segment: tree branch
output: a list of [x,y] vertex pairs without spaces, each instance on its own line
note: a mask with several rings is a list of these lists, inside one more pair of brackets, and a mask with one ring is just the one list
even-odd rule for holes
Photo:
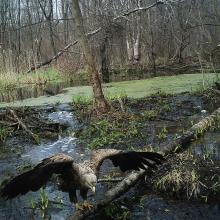
[[150,9],[158,5],[163,4],[165,3],[161,1],[156,1],[156,2],[149,6],[145,7],[139,7],[127,12],[123,13],[123,14],[118,16],[114,18],[113,17],[113,21],[115,21],[122,18],[129,16],[131,14],[141,11],[145,11]]
[[[58,59],[64,52],[74,45],[78,43],[78,40],[77,40],[72,43],[68,44],[65,48],[61,50],[54,56],[50,59],[39,64],[35,66],[35,65],[30,68],[27,72],[28,73],[29,73],[44,66],[49,64],[54,60]],[[145,11],[150,9],[160,4],[164,4],[163,3],[162,1],[157,1],[151,5],[147,7],[140,7],[125,13],[114,18],[113,17],[113,21],[115,21],[127,16],[128,16],[133,13],[135,13],[139,11]],[[95,30],[88,33],[87,32],[87,37],[90,37],[98,33],[102,30],[102,27],[99,27],[99,28]]]
[[37,135],[35,134],[29,129],[28,128],[22,121],[22,120],[19,119],[14,110],[10,109],[9,108],[9,112],[17,122],[28,135],[34,140],[36,144],[39,144],[39,140]]

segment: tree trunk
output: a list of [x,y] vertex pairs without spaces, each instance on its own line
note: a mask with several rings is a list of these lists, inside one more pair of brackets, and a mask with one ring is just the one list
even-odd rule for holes
[[73,13],[75,21],[76,26],[76,30],[79,41],[84,55],[88,66],[88,72],[90,77],[90,81],[93,91],[95,104],[95,108],[97,112],[97,114],[101,114],[109,111],[110,107],[110,106],[106,100],[103,93],[101,83],[98,72],[95,60],[90,47],[89,44],[88,39],[85,33],[81,11],[79,5],[79,1],[77,0],[72,0],[73,9]]
[[130,43],[128,38],[129,38],[128,36],[126,41],[127,49],[128,59],[131,63],[132,62],[134,54],[134,52],[133,48],[131,44],[131,41]]
[[109,64],[107,49],[108,43],[108,37],[106,36],[100,47],[101,64],[101,69],[102,79],[104,83],[109,83],[110,81]]

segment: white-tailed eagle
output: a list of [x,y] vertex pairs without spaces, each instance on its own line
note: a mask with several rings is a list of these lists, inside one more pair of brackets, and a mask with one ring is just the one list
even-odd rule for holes
[[42,187],[49,181],[53,174],[58,174],[61,180],[60,189],[65,192],[69,192],[69,197],[71,202],[77,203],[76,190],[80,190],[81,197],[85,200],[87,199],[87,193],[90,188],[95,194],[95,189],[97,182],[100,167],[105,159],[109,159],[112,161],[113,165],[120,168],[124,172],[130,170],[148,169],[146,167],[154,168],[164,160],[163,156],[160,154],[152,152],[145,152],[125,151],[113,149],[100,149],[98,150],[92,151],[90,159],[81,163],[76,163],[73,158],[67,155],[63,154],[58,154],[51,157],[45,159],[31,170],[17,176],[7,183],[1,191],[0,195],[8,199],[11,199],[19,195],[23,195],[30,191],[37,191]]

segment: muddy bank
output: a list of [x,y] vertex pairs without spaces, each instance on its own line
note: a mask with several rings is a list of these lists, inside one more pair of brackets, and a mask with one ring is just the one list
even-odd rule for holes
[[[164,144],[172,140],[185,129],[189,128],[193,124],[210,113],[220,102],[215,99],[211,104],[207,94],[193,94],[185,93],[172,96],[162,93],[150,97],[137,100],[125,97],[118,100],[114,100],[112,104],[116,110],[112,113],[99,118],[92,117],[91,110],[88,115],[89,106],[81,105],[57,105],[31,108],[30,112],[37,114],[48,123],[54,123],[60,125],[50,133],[59,134],[54,137],[44,137],[43,124],[39,126],[43,131],[40,135],[42,141],[38,144],[33,144],[28,138],[24,140],[24,134],[22,130],[15,135],[9,136],[2,149],[0,163],[0,178],[4,179],[28,169],[44,158],[59,152],[67,153],[80,161],[87,159],[92,148],[111,147],[122,149],[146,149],[159,151]],[[171,188],[167,188],[160,191],[156,188],[148,187],[155,181],[157,176],[153,175],[148,182],[144,180],[114,203],[110,204],[104,211],[91,219],[204,219],[219,219],[220,213],[219,207],[214,198],[209,205],[210,200],[198,199],[193,196],[187,199],[187,190],[180,186],[178,195],[175,191],[170,195]],[[50,182],[44,191],[32,192],[10,201],[0,200],[0,219],[42,219],[42,209],[45,205],[45,201],[49,200],[44,215],[52,219],[65,219],[74,212],[74,206],[69,202],[68,195],[58,191],[54,181]],[[199,160],[206,159],[201,166],[213,169],[213,173],[219,175],[214,168],[219,162],[219,144],[220,132],[218,128],[209,132],[203,138],[194,143],[186,154],[190,157],[171,161],[170,166],[175,170],[179,169],[183,163],[191,164],[189,174],[194,168],[192,158]],[[114,183],[99,183],[96,197],[88,196],[91,203],[99,200],[108,188],[114,186]],[[112,169],[111,164],[105,163],[102,169],[102,174],[106,178],[122,175],[117,169]],[[158,180],[169,174],[163,168],[158,175]],[[210,149],[215,149],[209,155],[206,150],[201,150],[205,145]],[[17,113],[27,125],[28,119]],[[65,129],[59,131],[58,127],[65,125]],[[197,161],[195,165],[200,172],[199,167]],[[30,126],[33,132],[39,132]],[[212,184],[219,180],[214,178]]]
[[[214,108],[220,104],[219,96],[216,97],[208,91],[204,94],[192,94],[186,93],[178,95],[157,94],[157,95],[137,100],[132,100],[125,97],[120,100],[113,103],[114,108],[118,110],[102,117],[97,120],[92,117],[87,117],[92,115],[91,110],[87,116],[88,108],[81,107],[78,113],[79,117],[84,117],[87,121],[86,125],[84,130],[79,130],[77,134],[81,140],[86,142],[91,149],[108,146],[120,149],[144,149],[158,151],[165,145],[180,135],[183,131],[187,129],[214,110]],[[181,204],[180,200],[184,200],[185,209],[181,212],[168,213],[164,218],[166,211],[155,216],[143,205],[144,208],[139,216],[145,216],[147,220],[154,216],[154,219],[182,219],[185,215],[190,219],[196,218],[205,220],[208,216],[214,219],[218,219],[220,215],[219,204],[220,189],[219,156],[219,146],[218,141],[220,133],[220,127],[218,122],[217,126],[207,133],[201,140],[199,139],[193,143],[188,151],[177,156],[167,161],[167,166],[162,166],[158,173],[154,173],[145,181],[140,183],[139,187],[143,187],[140,192],[149,189],[157,194],[161,193],[169,204],[169,208],[173,210]],[[106,208],[103,215],[99,215],[90,219],[100,219],[108,216],[109,219],[114,219],[113,216],[117,214],[118,218],[130,219],[138,201],[129,204],[130,194],[126,202],[122,199]],[[151,198],[146,198],[146,203],[151,203]],[[159,200],[159,204],[163,207],[163,200]],[[170,203],[171,199],[175,199],[175,202]],[[196,206],[191,202],[197,202]],[[207,140],[209,140],[209,144],[207,146]],[[119,108],[121,112],[118,114]]]

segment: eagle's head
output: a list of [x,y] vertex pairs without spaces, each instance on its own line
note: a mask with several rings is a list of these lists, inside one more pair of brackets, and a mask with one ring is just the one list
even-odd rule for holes
[[84,186],[89,189],[91,189],[91,190],[94,194],[96,190],[97,179],[96,175],[93,173],[88,173],[84,175]]

